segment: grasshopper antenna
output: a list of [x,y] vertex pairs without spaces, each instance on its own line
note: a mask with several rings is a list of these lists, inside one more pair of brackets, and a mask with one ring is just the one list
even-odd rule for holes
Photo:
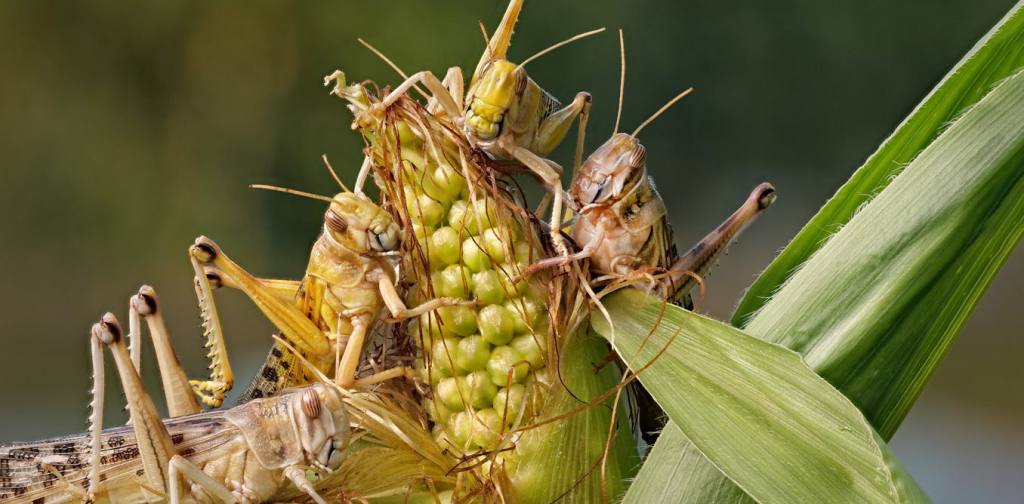
[[479,26],[481,30],[486,44],[485,55],[489,55],[490,51],[490,39],[485,26],[484,22],[479,20]]
[[613,135],[617,134],[623,107],[624,91],[624,87],[626,74],[626,64],[624,44],[623,30],[619,29],[621,64],[620,87],[619,94],[618,109]]
[[672,105],[683,97],[692,92],[693,88],[691,87],[678,95],[671,100],[640,125],[630,136],[633,138],[646,126]]
[[321,200],[333,203],[333,199],[328,197],[302,191],[275,186],[260,184],[250,184],[249,188],[275,191],[309,198],[314,199]]
[[322,157],[325,164],[330,172],[332,176],[340,186],[345,192],[352,192],[340,179],[331,165],[328,160],[325,153]]
[[[390,67],[398,73],[403,79],[408,80],[409,78],[407,74],[390,59],[377,49],[361,38],[357,38],[358,42],[359,42],[381,59]],[[425,98],[430,98],[418,85],[413,85],[413,87],[419,94]]]
[[602,32],[606,29],[602,27],[598,29],[576,35],[561,42],[555,44],[533,55],[518,65],[519,68],[521,68],[531,61],[555,49],[575,41],[598,33]]

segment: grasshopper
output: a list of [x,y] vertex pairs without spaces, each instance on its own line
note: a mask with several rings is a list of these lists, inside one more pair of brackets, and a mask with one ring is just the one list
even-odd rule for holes
[[[313,246],[305,276],[301,281],[259,279],[252,276],[226,256],[213,241],[205,237],[199,237],[189,250],[194,262],[213,265],[198,273],[204,285],[224,285],[241,289],[296,348],[319,371],[326,373],[334,368],[337,385],[346,388],[357,388],[400,376],[412,376],[411,369],[397,366],[357,381],[356,373],[364,345],[384,308],[396,319],[412,318],[443,306],[454,306],[468,302],[450,298],[438,298],[411,309],[406,307],[396,289],[400,274],[392,259],[397,256],[401,241],[401,231],[391,215],[364,197],[347,191],[330,198],[289,190],[283,191],[330,201],[330,206],[325,213],[323,231]],[[283,388],[311,383],[281,343],[276,343],[262,368],[240,401],[272,396]]]
[[[561,181],[562,167],[545,157],[563,140],[576,116],[580,118],[576,159],[578,164],[582,150],[586,121],[592,100],[588,92],[579,92],[570,104],[564,106],[527,75],[524,68],[526,63],[555,48],[580,38],[601,32],[604,28],[582,34],[555,45],[516,65],[505,59],[515,24],[524,0],[512,0],[474,71],[467,91],[463,97],[463,76],[460,67],[451,67],[441,82],[429,70],[415,73],[355,121],[359,127],[370,128],[382,118],[384,109],[390,106],[417,83],[423,83],[433,94],[427,110],[437,114],[444,113],[463,131],[471,144],[499,161],[508,172],[520,172],[524,168],[538,179],[553,198],[551,222],[552,245],[564,256],[568,256],[568,249],[560,232],[563,201]],[[327,83],[338,75],[328,76]]]
[[[689,292],[716,262],[729,244],[735,238],[775,200],[775,190],[771,184],[763,183],[756,187],[741,207],[718,227],[680,257],[676,248],[664,201],[658,193],[646,167],[646,150],[635,137],[641,130],[674,103],[691,92],[690,88],[675,97],[640,125],[632,134],[618,133],[618,117],[613,135],[587,158],[574,178],[568,192],[570,204],[578,213],[570,234],[582,250],[568,258],[556,257],[544,260],[531,268],[540,268],[560,264],[567,260],[589,259],[591,272],[600,278],[614,278],[654,270],[668,271],[669,286],[664,293],[668,299],[692,309]],[[620,40],[622,52],[622,83],[625,83],[625,53],[621,29]],[[622,95],[620,91],[619,118],[622,110]]]
[[[90,433],[0,448],[0,503],[70,502],[265,502],[279,493],[284,482],[290,482],[320,504],[325,502],[316,492],[306,475],[307,471],[336,472],[345,457],[351,429],[341,391],[330,383],[319,383],[299,392],[253,402],[231,410],[188,415],[162,422],[136,370],[116,318],[108,312],[91,330],[94,382]],[[131,414],[130,426],[102,430],[103,388],[103,345],[111,348]],[[191,396],[189,384],[178,381],[168,372],[179,365],[160,368],[164,383],[177,383],[177,391],[167,390],[167,396]]]

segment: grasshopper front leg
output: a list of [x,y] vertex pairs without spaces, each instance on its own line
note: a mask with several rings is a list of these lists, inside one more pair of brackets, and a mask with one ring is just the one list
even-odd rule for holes
[[[368,332],[376,321],[373,314],[364,313],[351,316],[352,332],[345,347],[343,355],[338,358],[336,381],[342,388],[357,388],[401,376],[413,377],[412,369],[402,367],[390,369],[356,381],[355,376]],[[403,320],[416,317],[439,308],[448,306],[475,305],[476,302],[447,297],[435,298],[414,308],[408,308],[402,300],[390,278],[383,274],[377,283],[381,298],[395,320]]]
[[446,90],[446,93],[442,93],[440,97],[431,96],[427,103],[426,108],[430,114],[437,116],[443,113],[449,114],[449,119],[454,120],[460,117],[461,110],[457,110],[456,115],[450,115],[446,105],[450,107],[450,105],[444,102],[444,95],[446,94],[451,97],[455,104],[461,107],[464,102],[464,77],[460,67],[450,67],[447,72],[441,83],[442,87]]
[[528,149],[516,145],[510,141],[506,142],[506,137],[499,137],[498,146],[502,148],[517,160],[531,170],[534,175],[540,180],[549,194],[553,195],[552,213],[550,223],[550,236],[552,243],[559,255],[566,257],[571,256],[561,232],[562,224],[562,212],[564,204],[564,197],[561,185],[561,168],[556,164],[539,156]]
[[[356,120],[360,127],[369,128],[373,127],[372,121],[379,120],[383,117],[384,110],[394,104],[400,97],[404,95],[417,83],[422,83],[431,93],[431,100],[436,101],[435,110],[438,106],[451,118],[459,118],[462,114],[461,103],[456,101],[452,91],[461,95],[460,86],[451,90],[430,71],[421,71],[411,76],[393,90],[379,102],[374,104]],[[445,80],[449,82],[457,77],[461,82],[461,69],[456,74],[451,68],[446,75]]]

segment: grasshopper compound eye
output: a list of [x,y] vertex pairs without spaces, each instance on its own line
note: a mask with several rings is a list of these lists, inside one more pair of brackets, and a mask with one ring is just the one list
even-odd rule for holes
[[309,419],[316,419],[320,416],[322,409],[321,400],[316,390],[312,388],[303,391],[301,398],[301,410]]
[[325,213],[324,219],[328,228],[338,233],[345,233],[349,225],[347,220],[336,213],[333,210],[329,209]]
[[630,168],[634,170],[639,170],[645,166],[646,158],[646,149],[641,144],[637,143],[631,154],[629,161]]

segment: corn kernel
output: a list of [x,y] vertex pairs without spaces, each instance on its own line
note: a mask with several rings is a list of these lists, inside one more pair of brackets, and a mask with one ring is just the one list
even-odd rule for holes
[[486,371],[475,371],[467,375],[460,380],[462,387],[463,396],[469,399],[469,403],[476,409],[486,408],[492,405],[497,389]]
[[475,445],[486,447],[496,441],[498,436],[503,430],[502,420],[500,415],[492,408],[486,408],[476,412],[472,438]]
[[542,333],[535,336],[531,334],[526,334],[513,338],[509,344],[513,348],[519,351],[535,370],[544,366],[544,359],[541,348],[538,344],[538,341],[543,341],[546,336]]
[[456,264],[451,264],[444,269],[440,275],[440,285],[435,284],[435,291],[443,296],[449,297],[466,298],[471,291],[471,274],[466,267]]
[[472,275],[473,292],[476,298],[488,304],[494,304],[501,303],[506,297],[506,292],[497,272],[493,270],[485,270]]
[[471,271],[478,272],[490,268],[492,263],[486,252],[481,247],[476,236],[465,239],[462,245],[462,254],[464,263]]
[[523,406],[523,401],[525,394],[525,387],[520,384],[514,384],[509,387],[503,388],[498,391],[493,401],[493,407],[505,420],[508,425],[512,425],[516,420],[520,410]]
[[[458,259],[460,250],[460,242],[458,233],[454,228],[447,226],[437,228],[430,238],[431,266],[435,267],[439,267],[455,263]],[[437,259],[436,263],[433,258]]]
[[453,307],[444,307],[437,310],[441,318],[443,331],[448,331],[461,336],[468,336],[477,332],[478,327],[476,313],[472,308],[465,306],[455,306]]
[[509,342],[512,338],[515,323],[512,314],[501,305],[489,305],[480,310],[478,317],[478,324],[481,336],[488,342],[495,345],[503,345]]
[[491,352],[490,358],[486,364],[486,368],[494,384],[500,387],[504,387],[509,385],[510,378],[512,384],[516,384],[524,380],[530,371],[530,365],[519,351],[509,346],[502,345],[494,348]]
[[457,367],[467,371],[479,371],[486,367],[491,356],[491,345],[482,337],[477,335],[464,338],[458,342],[458,352],[455,357],[455,363]]

